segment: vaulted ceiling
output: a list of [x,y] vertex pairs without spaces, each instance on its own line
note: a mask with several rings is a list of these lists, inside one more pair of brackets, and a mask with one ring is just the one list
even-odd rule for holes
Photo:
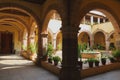
[[35,3],[39,4],[43,4],[46,0],[22,0],[25,1]]

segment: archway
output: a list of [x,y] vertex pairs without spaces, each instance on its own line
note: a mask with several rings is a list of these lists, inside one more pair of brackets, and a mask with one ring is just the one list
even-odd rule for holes
[[62,50],[62,34],[63,33],[59,32],[56,37],[56,46],[57,50]]
[[109,37],[108,39],[110,43],[109,48],[109,50],[115,50],[116,48],[115,41],[115,37],[113,32]]
[[[76,18],[77,19],[76,22],[76,26],[78,24],[90,25],[90,27],[87,27],[89,26],[83,28],[86,30],[90,29],[88,30],[91,31],[93,37],[94,38],[90,40],[90,41],[95,44],[93,44],[93,48],[98,49],[98,48],[104,50],[109,46],[109,43],[107,39],[108,35],[111,31],[115,31],[115,33],[119,33],[120,29],[119,28],[120,23],[119,25],[119,18],[116,16],[118,16],[115,12],[113,8],[112,10],[110,4],[108,5],[107,6],[106,2],[103,2],[94,0],[92,1],[84,1],[80,3],[81,6],[80,7],[76,14],[78,14],[78,16],[76,16],[73,20],[74,22]],[[99,12],[100,12],[105,15],[102,16],[100,15],[93,16],[95,15],[91,14],[90,15],[90,11],[94,11],[93,10]],[[77,21],[81,21],[81,23],[77,22]],[[79,6],[79,5],[76,5],[76,7]],[[96,16],[100,16],[99,18]],[[96,34],[93,33],[96,32]],[[85,20],[86,18],[86,22]],[[79,25],[78,27],[80,27]],[[81,29],[82,31],[82,28]]]
[[86,44],[89,44],[90,47],[90,39],[89,35],[85,32],[83,32],[79,34],[78,39],[78,43],[80,44],[84,44],[82,43]]
[[96,34],[95,32],[94,39],[94,48],[96,49],[105,50],[105,35],[101,32],[97,32]]
[[[120,29],[119,26],[120,25],[119,22],[119,14],[118,16],[114,10],[116,9],[111,9],[112,6],[109,6],[115,4],[116,6],[117,2],[116,1],[112,1],[108,6],[106,2],[96,1],[94,0],[87,3],[85,2],[82,3],[82,8],[81,6],[78,12],[80,15],[79,16],[80,18],[78,19],[82,20],[83,16],[85,16],[88,12],[92,10],[96,10],[102,12],[105,16],[106,14],[106,16],[112,24],[114,28],[115,32],[116,35],[118,39],[116,39],[116,43],[115,43],[118,49],[120,45],[119,44],[119,40],[120,40],[118,36],[119,36]],[[80,13],[81,12],[83,13]]]
[[26,29],[23,31],[23,33],[22,38],[23,36],[22,41],[22,45],[23,43],[22,47],[23,48],[21,49],[26,51],[27,50],[27,46],[28,40],[27,42],[28,38],[27,35],[28,37],[28,33]]
[[10,29],[11,29],[11,31],[13,34],[14,41],[13,39],[14,45],[14,49],[13,47],[14,51],[12,52],[16,53],[20,53],[21,51],[22,49],[23,51],[23,45],[25,50],[26,50],[28,46],[30,43],[29,44],[29,39],[31,35],[30,34],[30,27],[33,25],[28,23],[32,23],[32,21],[36,22],[36,25],[40,26],[39,23],[40,20],[37,14],[31,9],[27,7],[29,6],[25,6],[20,3],[11,3],[11,5],[9,5],[9,2],[5,2],[7,3],[0,3],[1,5],[0,4],[1,9],[0,7],[1,14],[0,19],[0,23],[5,26],[9,26],[11,28],[5,27],[7,28],[3,30]]
[[51,43],[53,40],[53,36],[51,32],[49,30],[48,33],[48,43]]
[[[56,44],[56,41],[57,41],[57,33],[60,30],[61,27],[61,24],[62,22],[61,22],[61,19],[59,13],[56,10],[51,10],[50,12],[49,11],[45,19],[44,24],[43,24],[42,34],[47,34],[48,36],[46,36],[47,39],[47,41],[44,40],[43,42],[43,44],[53,43],[52,44],[54,51],[57,49],[57,44]],[[43,47],[46,47],[46,45],[43,45]],[[45,37],[44,38],[45,38]],[[44,52],[45,52],[45,51]],[[44,53],[45,54],[45,53]],[[62,54],[61,55],[62,55]]]

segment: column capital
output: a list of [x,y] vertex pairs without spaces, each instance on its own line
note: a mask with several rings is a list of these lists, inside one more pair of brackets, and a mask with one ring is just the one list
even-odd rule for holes
[[34,39],[36,37],[34,36],[29,36],[29,39]]
[[41,34],[41,37],[48,37],[48,34]]

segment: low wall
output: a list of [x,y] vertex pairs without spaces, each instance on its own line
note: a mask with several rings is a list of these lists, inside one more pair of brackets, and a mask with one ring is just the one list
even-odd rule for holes
[[[117,63],[113,63],[102,66],[90,68],[81,70],[81,74],[80,74],[82,78],[83,78],[95,75],[103,73],[114,70],[120,69],[120,63],[119,62]],[[54,65],[44,61],[41,62],[42,67],[57,75],[59,75],[60,71],[60,68],[56,66],[54,66]]]
[[83,78],[95,75],[103,73],[114,70],[120,69],[120,63],[113,63],[106,65],[92,68],[88,68],[88,69],[81,70],[81,77]]
[[60,71],[60,68],[56,66],[54,66],[54,65],[49,63],[45,61],[42,61],[41,63],[42,67],[57,75],[59,75]]
[[91,58],[97,58],[98,59],[99,58],[100,60],[101,56],[101,53],[81,53],[81,57],[86,59]]

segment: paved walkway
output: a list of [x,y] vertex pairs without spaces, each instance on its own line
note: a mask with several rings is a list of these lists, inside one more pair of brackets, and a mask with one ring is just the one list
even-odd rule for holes
[[6,56],[0,56],[0,80],[58,80],[58,77],[43,69],[34,65],[31,61],[26,60],[19,56],[13,55],[8,55]]
[[[9,55],[3,56],[4,55],[0,56],[0,80],[58,80],[58,77],[43,69],[34,65],[31,61],[23,59],[22,57],[15,55]],[[90,77],[83,79],[84,80],[120,80],[120,70],[116,70],[118,71],[113,71],[98,75]]]
[[84,80],[120,80],[120,70],[115,70],[117,71],[113,71],[105,73],[98,75],[90,77],[83,79]]

